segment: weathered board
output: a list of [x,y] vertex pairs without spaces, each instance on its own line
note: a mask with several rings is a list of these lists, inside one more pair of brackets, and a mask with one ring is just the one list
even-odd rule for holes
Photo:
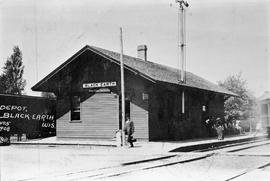
[[95,138],[106,139],[110,138],[113,139],[117,130],[119,129],[119,100],[118,96],[112,93],[96,93],[81,103],[80,107],[81,109],[81,121],[71,121],[70,116],[70,110],[65,114],[57,119],[57,137],[62,138],[66,137],[83,138]]

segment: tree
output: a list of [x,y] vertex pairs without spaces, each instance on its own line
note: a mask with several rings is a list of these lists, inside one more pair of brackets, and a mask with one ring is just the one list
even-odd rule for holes
[[237,73],[239,74],[229,76],[223,81],[219,81],[218,83],[220,86],[225,88],[238,95],[238,97],[234,97],[232,96],[227,99],[224,106],[225,108],[225,120],[232,123],[236,120],[245,120],[251,117],[255,114],[256,99],[255,98],[249,90],[248,92],[246,80],[243,79],[241,73]]
[[24,68],[22,60],[22,53],[18,46],[14,46],[13,50],[13,54],[9,57],[8,57],[6,62],[5,63],[3,68],[3,72],[0,76],[0,93],[14,94],[21,95],[23,92],[26,83],[25,79],[23,79]]

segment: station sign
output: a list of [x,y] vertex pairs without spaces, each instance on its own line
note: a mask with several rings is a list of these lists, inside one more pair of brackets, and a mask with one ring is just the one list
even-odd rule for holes
[[85,83],[83,84],[83,88],[99,88],[108,87],[112,87],[116,86],[116,82],[115,81],[113,82],[103,82],[89,83]]

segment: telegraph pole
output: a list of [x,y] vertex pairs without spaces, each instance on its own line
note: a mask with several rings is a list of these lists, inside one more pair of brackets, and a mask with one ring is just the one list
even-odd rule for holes
[[[186,44],[185,43],[186,39],[185,20],[185,8],[183,7],[188,7],[189,5],[186,1],[182,0],[176,0],[176,4],[177,2],[179,4],[178,15],[178,67],[180,70],[180,74],[179,72],[177,76],[181,76],[179,77],[178,78],[179,85],[181,83],[185,83],[186,78],[185,77],[185,66],[186,61],[185,59],[186,55],[185,48]],[[182,114],[186,113],[185,112],[185,93],[183,89],[182,94]]]
[[34,26],[35,30],[34,28],[35,32],[35,37],[34,35],[35,41],[35,60],[36,62],[35,61],[36,65],[36,81],[38,81],[38,39],[37,35],[38,37],[37,32],[38,34],[37,27],[37,20],[38,14],[37,16],[37,11],[38,5],[37,7],[37,3],[35,0],[34,14],[35,12],[34,16],[35,15],[34,23],[36,24]]
[[184,83],[185,79],[185,57],[186,51],[185,53],[186,41],[186,29],[185,31],[186,25],[185,10],[184,6],[187,7],[190,5],[185,1],[181,0],[176,0],[176,4],[177,2],[179,4],[178,13],[178,61],[180,65],[179,68],[181,69],[179,82]]
[[122,33],[122,29],[120,26],[120,50],[121,48],[120,58],[121,80],[121,118],[122,116],[121,121],[122,129],[121,134],[122,140],[121,138],[122,142],[122,146],[124,146],[125,142],[125,135],[124,131],[125,119],[125,97],[124,80],[124,73],[123,56],[123,42]]

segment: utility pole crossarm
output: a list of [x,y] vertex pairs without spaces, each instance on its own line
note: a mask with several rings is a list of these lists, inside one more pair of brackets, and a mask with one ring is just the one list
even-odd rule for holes
[[179,3],[180,8],[184,9],[183,8],[183,4],[185,7],[189,7],[189,3],[188,5],[187,1],[181,0],[175,0],[176,3]]

